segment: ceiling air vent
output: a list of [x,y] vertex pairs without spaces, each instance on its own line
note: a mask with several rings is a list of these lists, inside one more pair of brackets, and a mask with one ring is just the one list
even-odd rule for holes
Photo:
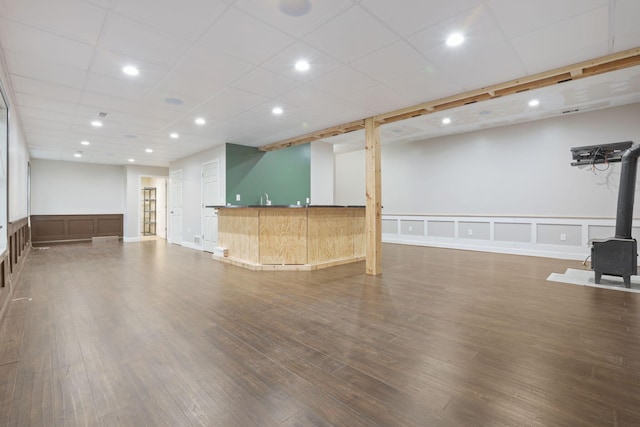
[[567,114],[574,113],[579,111],[579,109],[574,109],[570,110],[567,110],[562,112],[562,114]]
[[105,118],[107,115],[107,113],[105,112],[99,112],[98,115],[99,118]]

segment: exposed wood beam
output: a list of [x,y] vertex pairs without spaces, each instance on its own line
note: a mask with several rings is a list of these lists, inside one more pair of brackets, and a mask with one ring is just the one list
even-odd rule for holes
[[[528,76],[479,89],[436,100],[393,111],[375,116],[375,121],[380,124],[389,123],[457,107],[468,104],[487,100],[516,93],[540,88],[556,84],[635,66],[640,64],[640,47],[624,51],[587,61]],[[269,151],[301,144],[357,130],[364,128],[364,119],[317,131],[304,135],[258,147],[263,151]]]
[[279,149],[303,144],[317,140],[350,132],[364,128],[364,120],[359,120],[352,122],[343,124],[311,133],[270,144],[259,147],[259,150],[264,151],[271,151]]
[[[471,91],[377,115],[373,118],[378,124],[390,123],[457,107],[468,104],[526,91],[609,72],[640,65],[640,47],[631,49],[583,62],[532,75]],[[270,151],[302,144],[320,139],[355,131],[364,128],[364,120],[356,120],[356,121],[332,127],[259,147],[263,151]]]
[[365,220],[366,248],[365,252],[366,256],[366,273],[370,275],[378,275],[382,273],[381,260],[381,245],[382,241],[381,232],[381,158],[380,132],[379,125],[373,118],[367,118],[365,122],[366,171],[366,209]]
[[622,52],[532,75],[441,99],[427,102],[376,116],[376,121],[383,124],[405,119],[409,115],[420,112],[427,114],[431,111],[439,111],[471,103],[552,85],[634,66],[640,64],[640,48],[634,48]]

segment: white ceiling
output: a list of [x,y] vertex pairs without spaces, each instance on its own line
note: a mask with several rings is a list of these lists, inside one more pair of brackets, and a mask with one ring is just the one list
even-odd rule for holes
[[[311,9],[300,17],[283,14],[282,3],[299,4],[305,0],[0,0],[0,43],[31,157],[124,165],[130,157],[138,164],[166,166],[169,162],[226,142],[258,146],[374,115],[640,46],[640,0],[311,0]],[[382,143],[412,140],[542,118],[577,109],[581,111],[640,101],[640,66],[629,69],[399,122],[382,127]],[[343,150],[364,142],[361,131],[330,139]],[[457,48],[447,48],[444,41],[452,31],[464,32],[467,41]],[[302,57],[312,64],[307,73],[295,72],[293,64]],[[135,64],[142,74],[134,78],[122,74],[122,66]],[[101,111],[108,113],[100,130],[89,126]],[[534,94],[542,103],[532,110],[526,104]],[[277,117],[270,114],[273,106],[281,106],[285,113]],[[192,120],[201,115],[208,123],[201,128]],[[179,106],[165,102],[171,97],[183,101]],[[444,116],[453,118],[449,126],[440,124]],[[168,138],[171,131],[181,134],[179,139]],[[83,139],[92,142],[88,148],[79,144]],[[78,151],[84,152],[81,160],[72,156]]]

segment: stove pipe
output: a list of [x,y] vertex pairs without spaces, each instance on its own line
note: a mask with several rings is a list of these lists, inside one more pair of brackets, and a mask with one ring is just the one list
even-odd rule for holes
[[626,150],[622,157],[622,163],[618,199],[616,223],[615,236],[617,238],[632,239],[632,228],[633,212],[635,189],[637,166],[638,157],[640,156],[640,145],[636,145]]

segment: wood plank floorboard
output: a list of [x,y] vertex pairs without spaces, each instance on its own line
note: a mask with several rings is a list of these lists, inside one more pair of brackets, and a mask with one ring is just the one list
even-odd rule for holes
[[545,281],[549,273],[584,267],[579,262],[387,244],[383,245],[383,275],[374,277],[364,275],[364,262],[310,272],[254,272],[211,260],[210,255],[157,240],[111,246],[72,245],[33,250],[28,257],[14,296],[0,325],[0,426],[323,426],[640,426],[640,295]]

